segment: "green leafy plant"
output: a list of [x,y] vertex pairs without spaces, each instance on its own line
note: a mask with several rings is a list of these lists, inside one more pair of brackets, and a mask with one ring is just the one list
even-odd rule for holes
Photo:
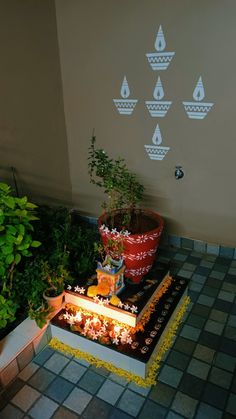
[[[90,182],[102,188],[107,197],[107,200],[103,202],[102,206],[108,213],[115,209],[125,208],[127,210],[123,212],[122,224],[125,228],[129,228],[130,223],[136,206],[143,198],[144,187],[138,180],[137,176],[129,170],[123,158],[119,157],[115,159],[110,158],[106,152],[102,149],[96,148],[95,144],[96,142],[96,137],[92,136],[91,142],[89,148],[88,166],[89,168]],[[114,219],[112,219],[112,228],[114,225]]]
[[65,286],[71,278],[69,273],[67,269],[61,264],[54,268],[51,267],[47,261],[43,263],[42,275],[42,279],[45,281],[46,285],[45,294],[50,297],[54,297],[60,295],[64,290]]
[[18,198],[14,196],[10,187],[4,183],[0,183],[0,288],[2,300],[1,299],[2,308],[0,312],[0,327],[5,327],[7,322],[11,322],[15,319],[15,315],[18,305],[14,300],[13,291],[13,280],[16,269],[22,259],[27,258],[32,256],[32,248],[36,248],[40,246],[40,242],[32,238],[33,228],[32,222],[38,219],[35,214],[36,205],[28,201],[27,197]]
[[11,298],[6,298],[2,295],[0,295],[0,329],[3,328],[4,328],[8,325],[6,324],[9,323],[13,322],[16,318],[15,316],[16,310],[18,306]]
[[29,309],[29,316],[32,320],[36,320],[35,321],[38,326],[38,327],[43,328],[44,326],[47,322],[48,318],[52,312],[53,310],[53,308],[48,306],[46,303],[42,302],[41,306],[37,308],[30,302]]

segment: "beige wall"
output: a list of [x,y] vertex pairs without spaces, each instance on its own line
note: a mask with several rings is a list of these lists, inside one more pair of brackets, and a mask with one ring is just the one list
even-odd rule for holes
[[[133,171],[137,172],[146,187],[146,206],[158,211],[164,216],[169,233],[230,246],[236,246],[235,157],[236,153],[235,124],[236,49],[234,45],[236,37],[236,2],[232,0],[118,0],[56,0],[58,35],[62,74],[72,188],[74,205],[87,214],[98,215],[100,211],[101,194],[89,181],[87,170],[87,151],[92,129],[95,128],[98,144],[114,156],[123,155]],[[192,120],[187,118],[182,105],[183,100],[192,100],[192,92],[200,74],[205,85],[206,101],[215,103],[205,120]],[[175,56],[168,70],[160,72],[151,71],[144,54],[154,51],[154,42],[160,23],[164,29],[167,45],[166,51],[175,51]],[[152,93],[158,75],[161,76],[167,100],[172,100],[173,104],[165,118],[150,118],[143,101],[152,99]],[[119,116],[111,99],[120,97],[120,85],[125,74],[130,84],[131,97],[140,99],[132,116]],[[158,121],[163,135],[163,145],[171,147],[167,157],[162,161],[150,161],[144,149],[144,144],[151,144],[152,134]],[[174,167],[179,164],[183,166],[186,176],[178,182],[174,177]]]
[[9,167],[14,166],[17,171],[17,179],[20,193],[26,193],[38,201],[45,201],[71,203],[71,189],[68,165],[68,157],[59,60],[57,38],[57,32],[54,0],[6,0],[0,2],[0,49],[1,53],[0,66],[0,177],[11,182],[11,173]]

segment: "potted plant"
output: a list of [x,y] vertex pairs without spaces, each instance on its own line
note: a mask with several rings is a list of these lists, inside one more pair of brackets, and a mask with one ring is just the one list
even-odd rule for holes
[[88,162],[90,182],[103,189],[108,198],[102,205],[104,211],[98,221],[98,225],[104,247],[105,249],[109,240],[116,241],[122,239],[124,249],[123,254],[126,268],[125,275],[134,282],[140,282],[143,276],[147,274],[153,264],[164,225],[164,219],[157,213],[149,210],[138,208],[138,204],[143,200],[144,187],[139,181],[136,175],[129,170],[123,158],[111,159],[103,149],[99,149],[95,147],[96,139],[94,135],[90,142]]
[[55,310],[59,309],[62,305],[64,293],[64,289],[67,282],[70,278],[68,271],[63,264],[59,264],[55,267],[50,266],[49,262],[48,261],[44,262],[43,261],[42,278],[46,282],[47,286],[43,294],[43,298],[46,300],[47,304]]

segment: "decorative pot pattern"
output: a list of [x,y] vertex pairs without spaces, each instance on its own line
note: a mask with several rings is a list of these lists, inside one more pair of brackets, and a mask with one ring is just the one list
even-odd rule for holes
[[[148,273],[152,266],[155,259],[155,255],[157,250],[164,225],[164,220],[160,215],[152,211],[142,210],[141,212],[145,215],[157,221],[158,227],[148,232],[140,234],[135,234],[123,235],[124,252],[123,255],[126,268],[125,271],[125,276],[134,282],[139,283],[143,277]],[[118,235],[123,234],[116,231],[111,231],[105,226],[106,214],[104,214],[99,217],[98,224],[101,237],[104,246],[109,238],[114,239]]]

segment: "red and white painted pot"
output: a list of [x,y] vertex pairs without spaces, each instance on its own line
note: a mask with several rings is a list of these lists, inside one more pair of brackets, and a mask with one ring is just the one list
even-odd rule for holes
[[124,250],[123,255],[126,268],[125,271],[125,276],[138,284],[144,276],[148,273],[152,266],[156,256],[156,252],[159,244],[164,225],[164,220],[159,214],[148,210],[139,210],[147,217],[149,217],[156,222],[157,227],[145,233],[139,234],[130,234],[126,232],[118,232],[114,229],[110,231],[106,224],[107,213],[105,213],[100,216],[98,220],[98,225],[103,245],[105,245],[108,239],[115,239],[118,235],[122,235],[123,239]]

